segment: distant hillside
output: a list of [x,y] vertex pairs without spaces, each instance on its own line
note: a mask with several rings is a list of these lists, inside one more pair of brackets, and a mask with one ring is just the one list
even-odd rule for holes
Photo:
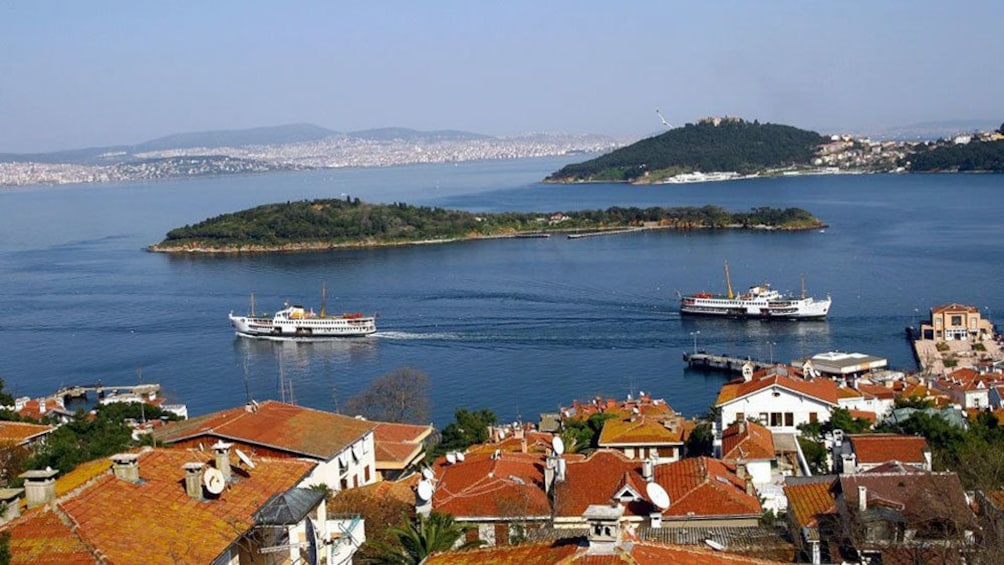
[[910,163],[909,170],[915,172],[1004,172],[1004,139],[995,141],[975,141],[965,144],[939,146],[927,151],[921,151],[913,154],[908,157]]
[[339,135],[339,133],[322,127],[310,124],[291,124],[285,125],[244,129],[182,133],[162,137],[133,146],[133,152],[140,152],[199,147],[215,148],[220,147],[236,147],[250,145],[273,145],[313,141]]
[[492,136],[456,130],[444,130],[422,131],[407,128],[390,127],[349,132],[351,137],[380,141],[401,140],[410,141],[414,140],[429,141],[460,141],[484,139],[490,139]]
[[739,119],[727,118],[720,121],[703,120],[697,124],[689,124],[616,150],[593,160],[567,166],[547,177],[546,182],[616,181],[635,181],[644,178],[646,174],[659,177],[690,171],[730,171],[750,173],[770,168],[809,164],[818,145],[827,139],[814,132],[783,125],[749,122]]

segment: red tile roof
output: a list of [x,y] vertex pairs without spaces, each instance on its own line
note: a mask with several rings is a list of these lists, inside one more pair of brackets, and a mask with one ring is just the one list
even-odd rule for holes
[[692,514],[697,517],[762,515],[762,508],[757,497],[746,492],[746,481],[738,478],[734,472],[734,468],[718,460],[704,457],[685,459],[665,465],[655,466],[655,481],[665,489],[670,498],[670,508],[663,512],[663,516],[687,516]]
[[722,437],[722,460],[748,460],[775,459],[775,448],[771,431],[757,422],[736,422],[724,431]]
[[[746,482],[738,478],[730,467],[715,459],[700,457],[655,466],[654,480],[668,492],[671,502],[670,508],[663,512],[663,516],[686,516],[692,514],[697,517],[760,515],[762,511],[758,499],[745,492]],[[647,498],[646,484],[641,474],[641,463],[629,460],[617,451],[599,450],[583,461],[568,461],[565,481],[555,485],[555,516],[579,518],[590,504],[606,504],[627,483],[641,496],[642,500],[625,502],[625,515],[646,516],[655,508]]]
[[850,441],[858,463],[876,464],[891,461],[898,461],[911,464],[926,464],[925,452],[931,452],[924,437],[887,433],[880,434],[853,434],[845,436]]
[[11,421],[0,421],[0,446],[13,445],[20,445],[38,437],[49,433],[55,429],[53,426]]
[[243,406],[173,423],[153,432],[157,441],[170,444],[203,436],[219,438],[276,449],[323,460],[330,460],[347,446],[374,429],[375,423],[328,412],[272,401],[264,401],[253,410]]
[[[739,378],[722,386],[716,402],[716,407],[769,388],[775,387],[808,397],[836,406],[838,402],[838,387],[834,381],[826,378],[818,378],[810,380],[803,379],[799,376],[788,376],[778,372],[779,367],[770,367],[755,374],[749,382]],[[790,375],[801,375],[796,368],[783,368]]]
[[908,527],[935,519],[947,519],[960,524],[966,523],[973,524],[974,518],[957,475],[953,473],[904,472],[871,472],[840,475],[837,482],[848,507],[856,508],[859,501],[859,486],[864,486],[868,504],[878,504],[900,510]]
[[962,311],[970,313],[978,313],[979,311],[976,307],[957,303],[952,303],[946,305],[936,306],[931,309],[932,314],[935,314],[952,311],[950,312]]
[[421,455],[424,450],[423,442],[433,431],[433,426],[403,424],[380,422],[374,422],[375,426],[374,432],[375,457],[377,469],[403,469],[410,465]]
[[436,486],[433,498],[433,509],[452,514],[460,519],[467,517],[550,516],[550,506],[544,487],[543,457],[537,454],[503,453],[498,458],[482,455],[467,456],[463,462],[436,467]]
[[574,563],[578,565],[622,565],[626,564],[649,565],[733,565],[748,564],[765,565],[783,563],[723,552],[715,552],[709,548],[663,544],[644,541],[620,546],[611,555],[589,554],[586,546],[574,538],[566,538],[553,543],[538,543],[513,546],[498,546],[470,551],[456,551],[433,554],[424,562],[428,565],[481,565],[485,564],[518,565],[545,565]]
[[605,421],[597,443],[602,447],[608,447],[634,445],[658,445],[677,444],[682,445],[694,424],[688,426],[686,421],[681,415],[667,419],[656,419],[643,416],[624,415],[617,418],[610,419]]
[[81,543],[96,549],[112,563],[207,563],[216,558],[252,526],[254,513],[274,494],[283,492],[297,485],[314,467],[313,463],[292,459],[257,459],[255,468],[246,475],[237,473],[220,496],[213,500],[194,500],[185,493],[183,464],[193,461],[209,462],[212,458],[201,452],[177,449],[150,449],[139,452],[140,483],[136,484],[115,478],[106,459],[105,471],[58,500],[57,509],[76,525],[75,532],[52,529],[52,512],[40,512],[34,509],[8,527],[0,528],[12,532],[12,546],[31,546],[33,528],[44,526],[52,530],[56,542],[74,549],[73,536]]
[[72,530],[66,518],[60,516],[57,512],[46,507],[40,507],[29,511],[23,516],[3,526],[0,530],[12,534],[9,545],[12,565],[78,565],[99,563],[97,559],[90,549]]
[[834,481],[823,481],[792,485],[785,485],[784,491],[788,501],[788,511],[792,513],[796,524],[800,527],[813,527],[818,525],[818,519],[820,515],[836,513],[835,500],[831,490]]

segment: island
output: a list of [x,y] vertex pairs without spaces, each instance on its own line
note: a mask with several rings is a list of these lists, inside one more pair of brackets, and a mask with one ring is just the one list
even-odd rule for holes
[[781,231],[796,231],[823,228],[825,224],[807,211],[797,208],[780,209],[761,207],[745,212],[731,212],[716,206],[664,208],[613,207],[603,210],[543,213],[522,212],[478,213],[401,203],[373,204],[348,197],[344,199],[326,199],[269,204],[208,219],[199,223],[171,230],[161,242],[148,247],[149,251],[171,253],[265,253],[426,244],[485,239],[537,237],[547,237],[553,233],[566,233],[573,237],[649,229],[695,230],[700,229],[739,229]]
[[575,182],[618,182],[651,183],[664,182],[678,175],[696,172],[728,172],[738,175],[751,175],[801,165],[809,165],[815,154],[817,147],[830,140],[815,132],[800,129],[790,126],[746,121],[736,116],[704,119],[631,144],[591,160],[566,166],[546,178],[544,182],[570,183]]
[[999,129],[952,136],[935,141],[917,142],[887,140],[880,141],[846,135],[823,135],[791,126],[747,121],[741,118],[725,116],[705,118],[645,139],[584,162],[567,165],[544,179],[544,183],[609,183],[622,182],[635,184],[678,183],[730,180],[776,175],[855,173],[1004,172],[1004,123]]

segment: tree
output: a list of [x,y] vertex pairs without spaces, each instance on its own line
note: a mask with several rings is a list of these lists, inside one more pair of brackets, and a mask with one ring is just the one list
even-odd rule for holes
[[832,409],[830,420],[822,426],[825,431],[830,431],[840,429],[845,433],[852,434],[867,433],[871,428],[871,422],[866,419],[854,417],[850,414],[849,410],[840,407]]
[[598,439],[606,421],[618,416],[608,413],[594,413],[587,419],[579,418],[569,419],[564,422],[561,436],[565,443],[566,450],[571,453],[598,447]]
[[496,414],[490,410],[484,409],[472,412],[465,409],[457,409],[455,413],[455,421],[446,426],[442,433],[442,441],[437,449],[437,453],[444,453],[448,451],[463,450],[471,445],[488,441],[488,426],[493,425],[498,421]]
[[479,546],[482,542],[478,540],[466,542],[455,548],[453,547],[465,534],[468,529],[456,523],[452,515],[433,511],[428,517],[419,516],[414,520],[409,520],[405,517],[405,524],[387,529],[392,542],[387,544],[381,544],[381,553],[377,562],[398,565],[417,565],[433,553],[454,550],[463,550]]
[[428,422],[429,414],[429,400],[428,396],[429,378],[423,371],[410,367],[402,367],[376,379],[365,389],[346,403],[345,412],[352,415],[361,415],[370,420],[387,422],[420,424]]
[[685,446],[687,457],[713,456],[714,436],[710,422],[701,422],[695,427],[686,440]]

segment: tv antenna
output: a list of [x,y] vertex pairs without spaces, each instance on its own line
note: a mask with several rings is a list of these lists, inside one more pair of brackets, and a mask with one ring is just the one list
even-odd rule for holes
[[663,125],[664,126],[671,129],[673,127],[665,118],[661,113],[659,109],[656,109],[656,113],[660,119]]

